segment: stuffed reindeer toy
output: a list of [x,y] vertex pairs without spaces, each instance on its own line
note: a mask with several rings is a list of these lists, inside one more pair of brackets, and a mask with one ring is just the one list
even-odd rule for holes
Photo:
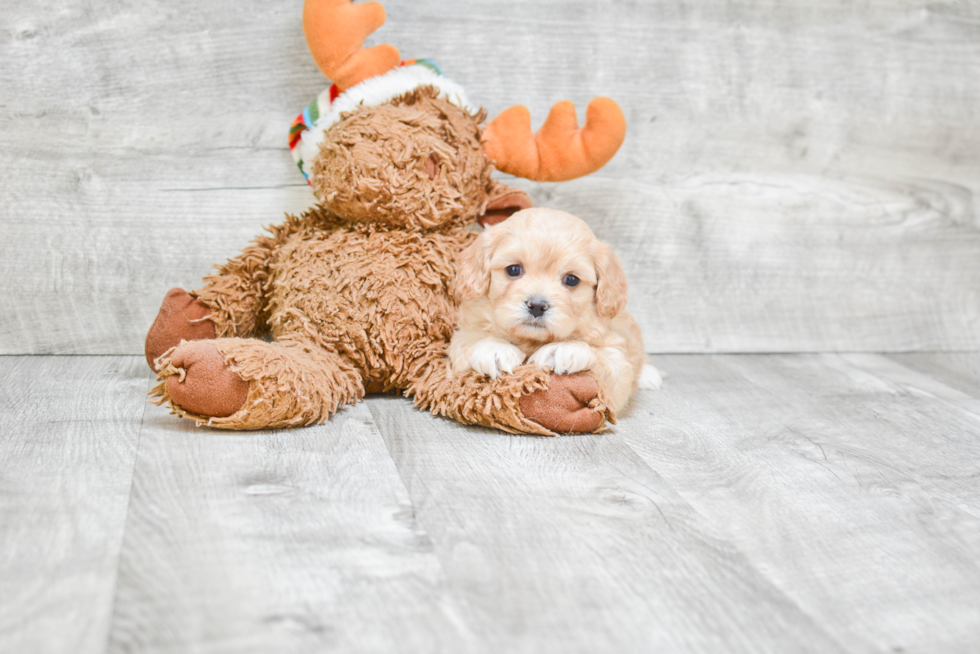
[[348,0],[306,0],[303,18],[305,35],[318,67],[334,83],[297,118],[289,137],[294,157],[320,203],[300,216],[290,216],[222,266],[197,291],[170,290],[146,339],[146,358],[160,379],[152,393],[179,415],[212,427],[241,430],[303,426],[325,421],[344,404],[356,402],[367,393],[403,393],[434,414],[510,432],[548,435],[571,431],[595,431],[614,418],[604,402],[604,391],[589,372],[561,376],[532,364],[492,380],[472,370],[453,376],[445,355],[456,323],[457,303],[452,287],[458,255],[477,235],[466,228],[472,223],[491,224],[532,205],[526,194],[491,178],[493,168],[532,180],[561,182],[598,170],[616,153],[625,135],[624,115],[612,100],[597,97],[588,104],[586,125],[579,130],[571,102],[557,103],[536,135],[531,132],[529,111],[520,105],[506,110],[484,127],[485,112],[470,105],[464,92],[428,60],[401,62],[398,50],[387,44],[364,49],[362,40],[385,22],[384,10],[378,3],[353,4]]

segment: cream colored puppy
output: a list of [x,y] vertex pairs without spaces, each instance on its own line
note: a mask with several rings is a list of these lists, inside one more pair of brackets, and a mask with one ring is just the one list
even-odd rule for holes
[[626,312],[627,282],[620,263],[608,244],[598,241],[585,222],[565,212],[535,207],[513,214],[510,218],[485,230],[476,241],[462,253],[457,267],[456,294],[461,303],[458,326],[449,348],[450,365],[455,373],[470,368],[494,378],[527,361],[550,369],[559,374],[592,370],[614,413],[622,409],[638,387],[659,388],[661,375],[646,361],[640,330],[635,320]]

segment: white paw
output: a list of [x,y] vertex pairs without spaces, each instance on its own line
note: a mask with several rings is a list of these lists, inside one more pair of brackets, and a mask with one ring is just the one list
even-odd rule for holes
[[544,345],[531,355],[529,362],[551,369],[557,374],[566,374],[591,369],[595,363],[595,354],[592,348],[582,342],[559,342]]
[[661,388],[662,384],[662,375],[653,365],[646,363],[643,366],[638,382],[638,388],[648,390],[657,390]]
[[487,338],[475,344],[469,360],[469,366],[478,372],[494,379],[502,373],[512,373],[514,368],[524,362],[525,356],[521,350],[513,345],[497,339]]

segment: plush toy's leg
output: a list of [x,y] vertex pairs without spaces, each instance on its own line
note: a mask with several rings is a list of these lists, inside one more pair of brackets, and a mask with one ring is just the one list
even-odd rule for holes
[[183,340],[191,341],[216,338],[215,326],[211,319],[211,312],[209,306],[199,299],[192,296],[182,289],[174,288],[167,293],[156,318],[149,330],[145,342],[145,357],[151,368],[157,370],[154,364],[157,358]]
[[151,392],[162,403],[168,401],[175,413],[212,427],[241,430],[300,426],[323,422],[343,404],[354,402],[363,397],[364,391],[360,375],[349,363],[336,354],[314,345],[295,342],[270,343],[253,339],[221,338],[208,341],[184,342],[161,357],[160,383]]
[[414,382],[408,389],[419,407],[464,423],[492,427],[512,433],[551,435],[574,432],[592,432],[601,428],[605,420],[616,421],[602,398],[602,392],[590,372],[571,375],[556,375],[539,366],[527,365],[516,368],[512,374],[504,374],[493,380],[472,370],[455,376],[451,374],[445,355],[432,357],[417,364],[413,369]]

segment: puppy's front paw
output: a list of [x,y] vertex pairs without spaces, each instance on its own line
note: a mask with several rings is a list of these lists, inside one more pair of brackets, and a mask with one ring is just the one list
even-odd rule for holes
[[546,344],[531,355],[529,362],[551,369],[557,374],[567,374],[591,369],[595,363],[595,354],[592,348],[584,343],[575,341]]
[[659,390],[663,384],[662,374],[652,364],[644,363],[638,382],[638,388],[649,390]]
[[475,344],[469,360],[469,366],[478,372],[494,379],[502,373],[512,373],[514,368],[524,362],[525,356],[521,350],[512,344],[493,338],[486,338]]

